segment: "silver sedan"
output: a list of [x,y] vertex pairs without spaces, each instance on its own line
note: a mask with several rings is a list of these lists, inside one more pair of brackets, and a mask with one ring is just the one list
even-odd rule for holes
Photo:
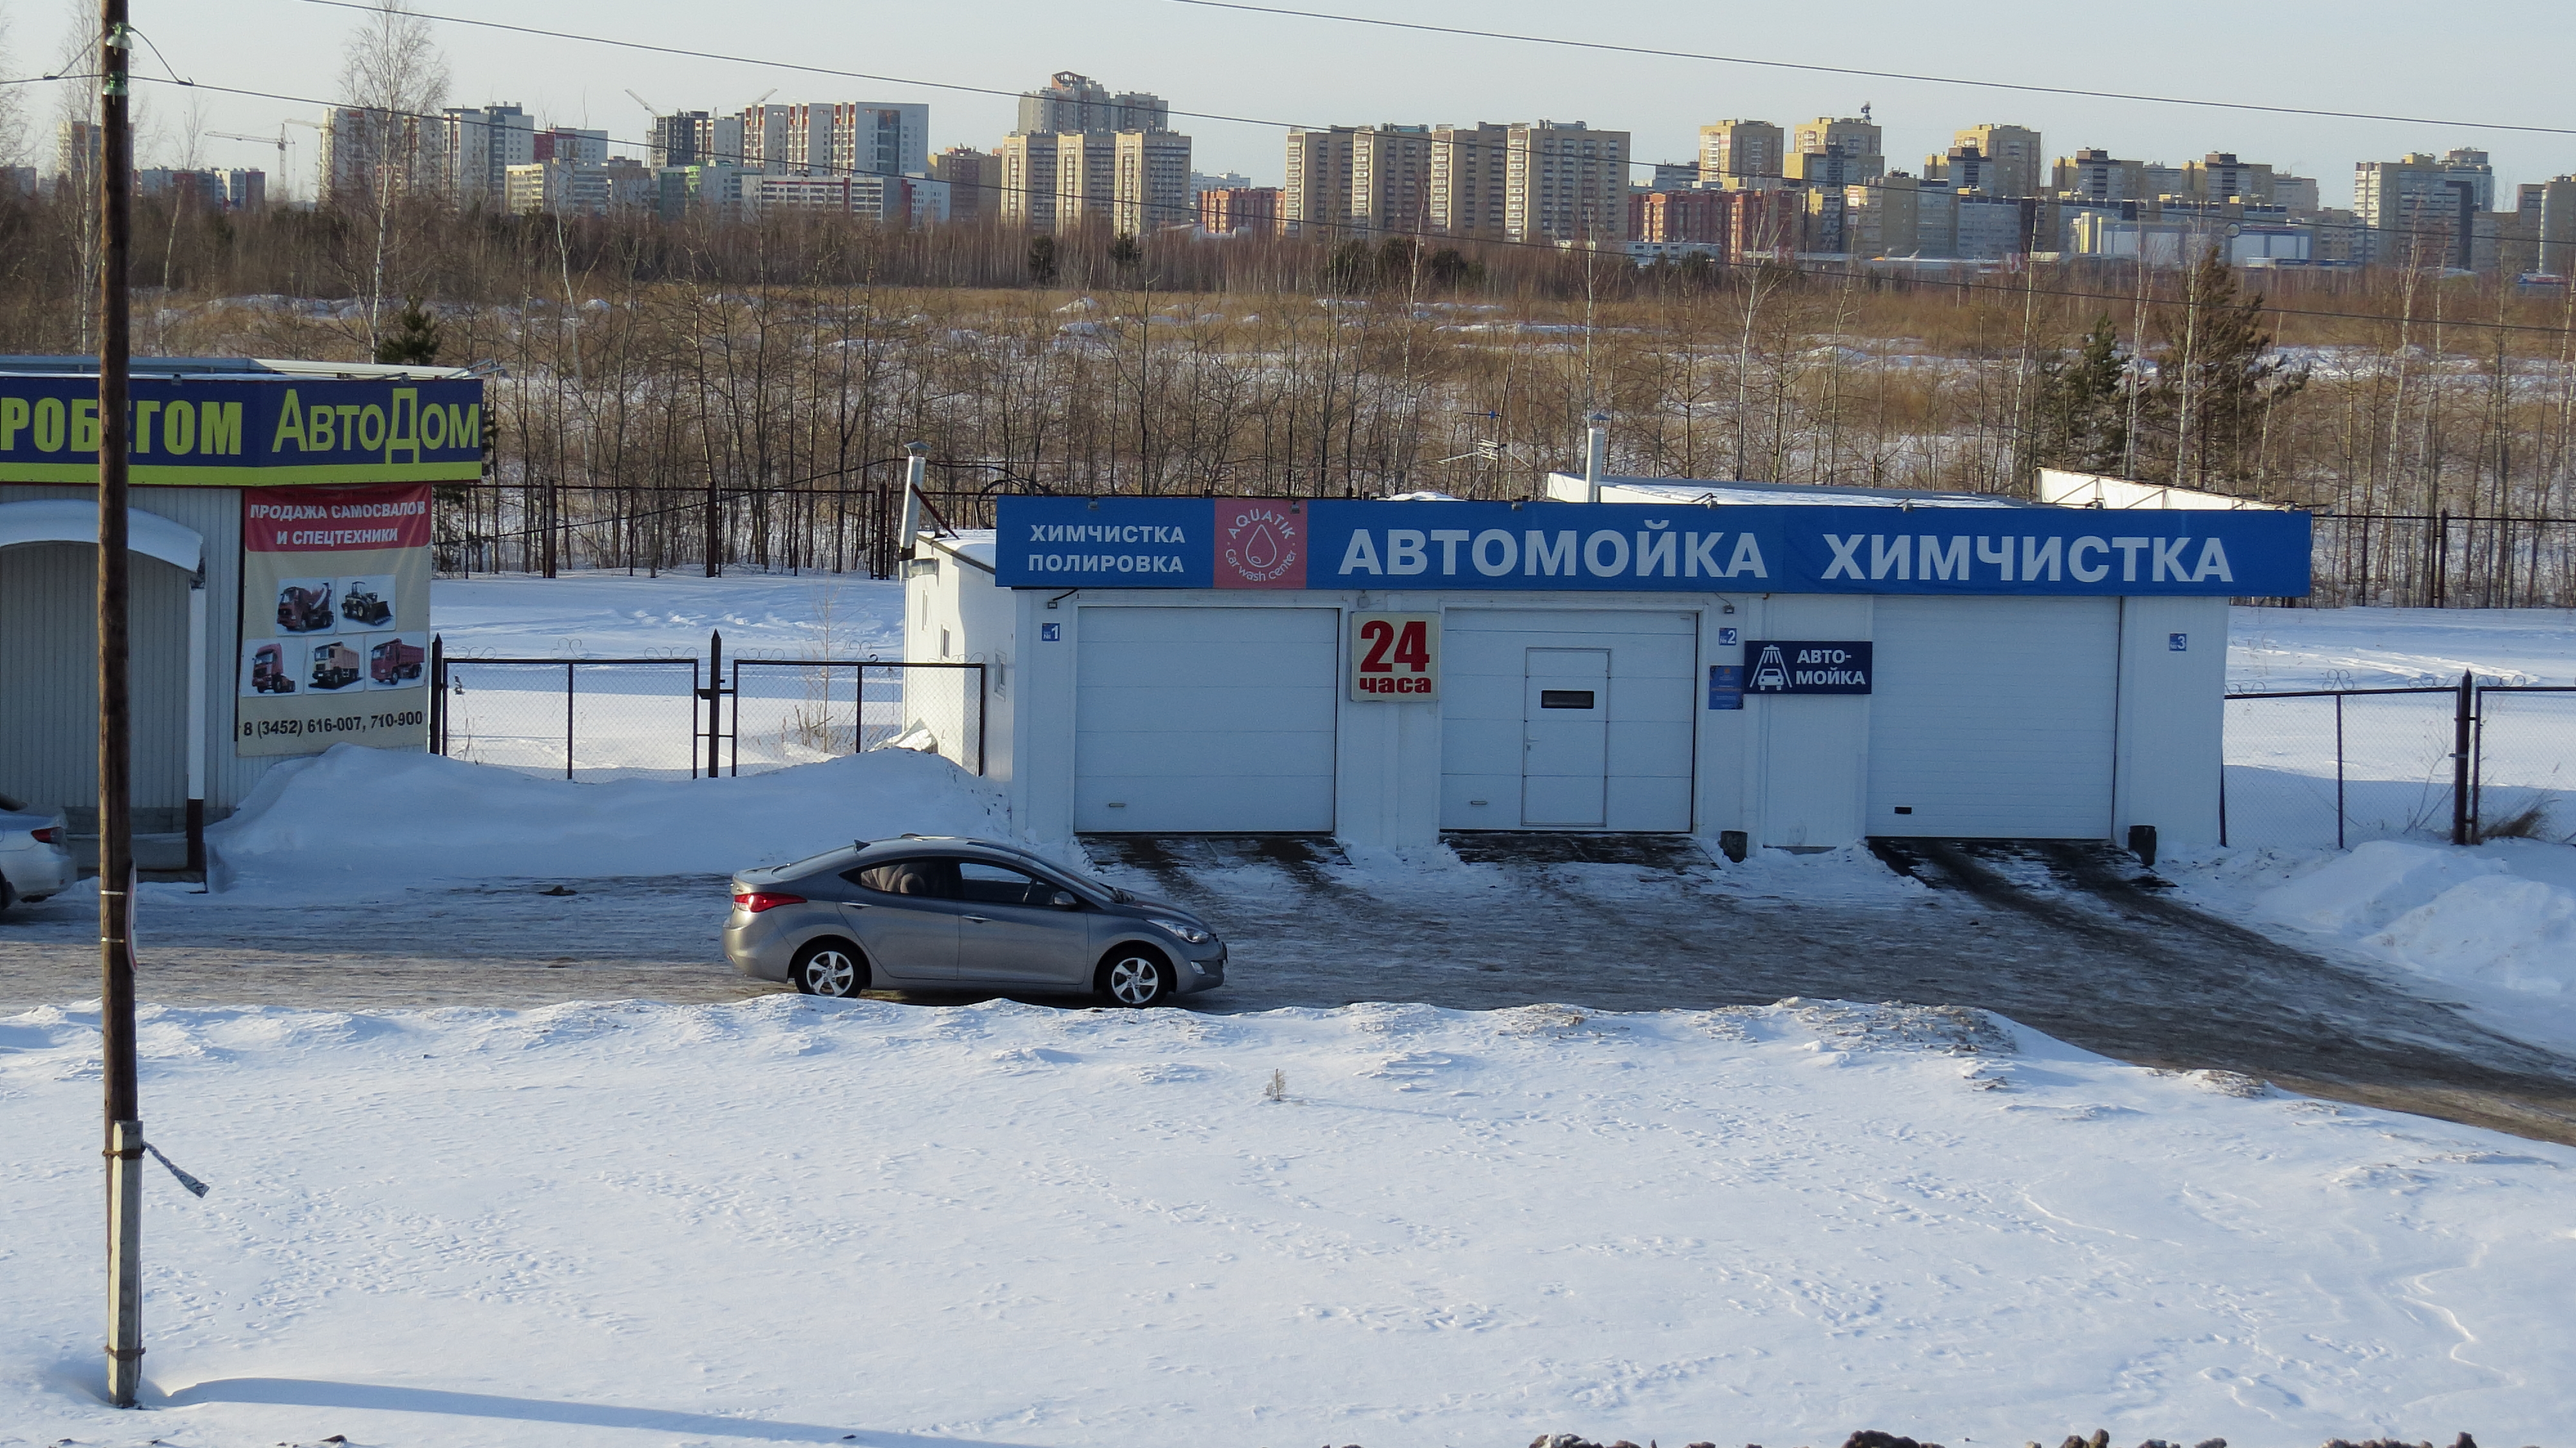
[[1013,846],[966,838],[907,836],[855,845],[791,864],[744,871],[732,879],[733,908],[722,933],[728,959],[747,977],[793,984],[802,993],[847,997],[868,989],[977,989],[1093,993],[1118,1006],[1146,1006],[1222,985],[1228,949],[1203,920],[1179,906],[1138,896]]

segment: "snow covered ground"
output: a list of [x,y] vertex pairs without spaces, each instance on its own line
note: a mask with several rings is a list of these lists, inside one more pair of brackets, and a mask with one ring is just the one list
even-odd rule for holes
[[2116,1442],[2220,1436],[2250,1448],[2374,1437],[2563,1444],[2576,1400],[2562,1325],[2576,1282],[2567,1149],[2113,1063],[1967,1011],[1789,1002],[1772,1008],[1606,1016],[1548,1007],[1471,1014],[1392,1005],[1221,1018],[989,1005],[934,1009],[780,996],[725,1007],[622,1004],[357,1015],[274,1009],[147,1010],[141,1034],[152,1139],[215,1189],[195,1202],[155,1169],[147,1185],[147,1412],[98,1407],[97,1023],[77,1008],[0,1019],[0,1443],[351,1444],[604,1445],[726,1442],[1517,1445],[1542,1432],[1825,1446],[1866,1425],[1956,1444],[2038,1441],[2107,1426]]

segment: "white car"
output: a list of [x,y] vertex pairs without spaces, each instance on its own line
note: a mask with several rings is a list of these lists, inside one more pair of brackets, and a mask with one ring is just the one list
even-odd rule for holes
[[0,911],[17,900],[38,901],[68,888],[76,878],[75,860],[67,845],[69,839],[65,816],[59,812],[49,817],[29,812],[27,805],[0,794]]

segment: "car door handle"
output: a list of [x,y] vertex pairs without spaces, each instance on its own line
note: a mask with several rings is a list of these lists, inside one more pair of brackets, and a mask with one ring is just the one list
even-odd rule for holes
[[989,923],[988,917],[970,914],[960,917],[965,921],[973,923]]

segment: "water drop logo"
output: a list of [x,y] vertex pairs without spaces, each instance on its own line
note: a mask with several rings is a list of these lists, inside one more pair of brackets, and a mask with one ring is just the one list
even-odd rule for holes
[[1216,582],[1219,587],[1301,588],[1305,586],[1305,542],[1302,516],[1280,500],[1238,499],[1219,501],[1217,512],[1219,550]]

